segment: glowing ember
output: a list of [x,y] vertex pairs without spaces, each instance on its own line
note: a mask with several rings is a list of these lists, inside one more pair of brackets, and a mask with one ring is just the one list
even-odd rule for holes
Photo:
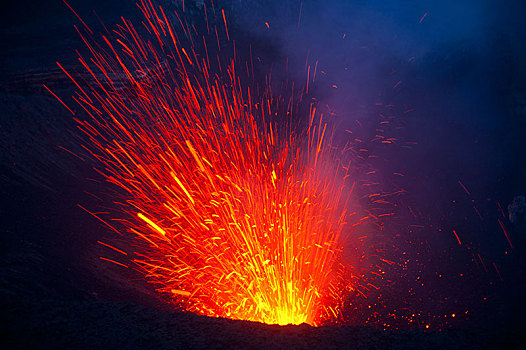
[[[77,120],[88,142],[87,149],[105,167],[101,171],[108,181],[125,191],[125,203],[118,203],[129,216],[125,222],[136,241],[135,262],[160,291],[171,294],[176,304],[189,311],[207,315],[282,324],[316,323],[340,317],[343,291],[356,288],[359,278],[352,267],[342,263],[342,246],[349,232],[347,211],[350,189],[345,183],[346,169],[338,165],[327,139],[326,125],[313,105],[310,109],[308,126],[298,133],[290,120],[297,104],[272,95],[268,86],[262,91],[245,83],[237,72],[238,66],[248,69],[249,64],[238,64],[234,56],[225,63],[224,56],[209,57],[205,37],[200,38],[203,52],[197,52],[194,36],[195,28],[182,23],[180,32],[175,30],[164,10],[149,3],[140,3],[146,34],[141,36],[131,22],[124,20],[115,31],[103,37],[104,45],[95,44],[83,37],[91,53],[90,59],[78,58],[88,74],[83,76],[87,89],[64,70],[77,86],[77,94],[73,97],[90,117],[87,121]],[[222,25],[207,29],[218,48],[224,34],[231,44],[224,12],[216,15]],[[212,16],[214,9],[208,9],[207,16]]]

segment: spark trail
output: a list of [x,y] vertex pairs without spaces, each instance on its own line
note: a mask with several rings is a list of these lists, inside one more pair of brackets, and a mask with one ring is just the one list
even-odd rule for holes
[[[85,119],[76,117],[88,151],[102,166],[97,166],[107,181],[122,189],[124,199],[118,202],[135,249],[133,261],[158,290],[172,296],[175,303],[186,310],[207,315],[280,324],[298,324],[304,322],[315,325],[340,316],[344,292],[359,287],[361,276],[357,269],[342,261],[342,247],[352,234],[348,211],[351,189],[347,168],[338,164],[323,117],[312,104],[308,116],[308,124],[304,129],[292,124],[299,102],[272,94],[269,82],[263,88],[247,82],[237,70],[250,72],[249,63],[237,62],[235,54],[230,57],[223,52],[234,47],[224,12],[205,8],[207,18],[214,16],[220,20],[203,35],[176,15],[165,13],[164,8],[142,1],[139,5],[143,15],[143,28],[135,27],[131,21],[124,19],[113,32],[104,34],[100,43],[83,34],[92,30],[79,31],[90,53],[89,58],[79,57],[84,73],[75,75],[61,67],[77,87],[73,98],[89,117]],[[177,29],[171,20],[179,22]]]

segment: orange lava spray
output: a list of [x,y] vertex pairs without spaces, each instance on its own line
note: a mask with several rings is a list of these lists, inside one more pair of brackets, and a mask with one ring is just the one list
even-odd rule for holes
[[[60,66],[76,85],[77,91],[73,97],[90,118],[77,120],[86,141],[86,149],[103,166],[98,168],[108,181],[124,191],[124,200],[118,205],[127,215],[125,222],[135,241],[134,262],[160,291],[172,296],[175,303],[184,309],[200,314],[276,324],[319,324],[325,320],[340,317],[343,291],[353,289],[359,277],[352,267],[343,263],[342,248],[351,232],[348,209],[351,192],[347,170],[336,162],[326,123],[314,104],[310,107],[307,126],[302,129],[291,124],[297,102],[272,95],[270,85],[262,88],[246,83],[237,70],[246,65],[236,62],[235,55],[226,61],[220,54],[209,58],[206,37],[201,37],[203,52],[197,50],[195,29],[176,16],[182,28],[176,30],[169,15],[160,7],[145,1],[140,3],[146,34],[140,34],[130,21],[123,19],[114,32],[103,35],[103,43],[94,43],[79,32],[91,53],[88,59],[78,58],[86,73],[77,79]],[[228,30],[224,12],[216,11],[225,24],[211,29],[209,37],[221,41]],[[231,33],[226,42],[232,42]]]

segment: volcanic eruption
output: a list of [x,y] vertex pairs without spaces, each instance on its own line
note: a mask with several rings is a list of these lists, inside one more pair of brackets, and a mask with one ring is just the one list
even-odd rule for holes
[[[134,252],[114,248],[123,254],[121,261],[102,258],[127,267],[131,264],[142,272],[147,280],[182,309],[200,314],[276,324],[317,324],[340,318],[345,293],[360,289],[364,271],[344,261],[342,255],[344,242],[359,241],[355,226],[360,222],[349,209],[354,183],[347,164],[342,164],[341,151],[331,143],[331,129],[314,103],[303,100],[304,92],[286,84],[276,90],[268,76],[264,83],[254,81],[254,57],[241,58],[231,37],[224,11],[202,6],[207,30],[202,33],[184,19],[184,14],[170,13],[146,0],[137,4],[143,15],[141,28],[123,18],[113,31],[107,31],[99,42],[93,39],[93,31],[85,25],[79,32],[89,51],[89,57],[78,56],[83,72],[74,74],[58,65],[77,87],[73,99],[83,110],[76,118],[85,148],[106,180],[119,189],[115,203],[119,210],[111,217],[102,218],[111,227],[117,221],[127,232],[117,229]],[[308,104],[307,123],[299,122],[299,109]]]

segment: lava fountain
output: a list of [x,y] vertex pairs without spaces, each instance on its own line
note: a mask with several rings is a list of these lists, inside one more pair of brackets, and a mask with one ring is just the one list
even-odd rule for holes
[[[84,139],[84,147],[98,163],[96,167],[108,182],[119,187],[123,198],[116,201],[128,232],[123,236],[131,241],[134,248],[132,261],[160,291],[170,296],[179,308],[200,314],[276,324],[316,324],[340,317],[344,293],[358,287],[361,277],[356,268],[343,262],[342,246],[353,237],[349,209],[352,182],[347,169],[336,160],[337,150],[331,144],[327,125],[313,103],[310,107],[307,124],[300,127],[294,123],[299,99],[273,94],[270,82],[260,85],[249,82],[254,62],[238,60],[223,10],[204,7],[207,31],[202,35],[176,13],[170,15],[161,7],[148,2],[138,3],[143,15],[142,28],[135,27],[131,21],[125,19],[112,31],[107,31],[100,42],[94,41],[91,29],[78,30],[90,53],[88,57],[78,56],[83,73],[71,74],[59,64],[76,86],[73,98],[87,117],[75,117]],[[209,25],[213,16],[220,25]]]

